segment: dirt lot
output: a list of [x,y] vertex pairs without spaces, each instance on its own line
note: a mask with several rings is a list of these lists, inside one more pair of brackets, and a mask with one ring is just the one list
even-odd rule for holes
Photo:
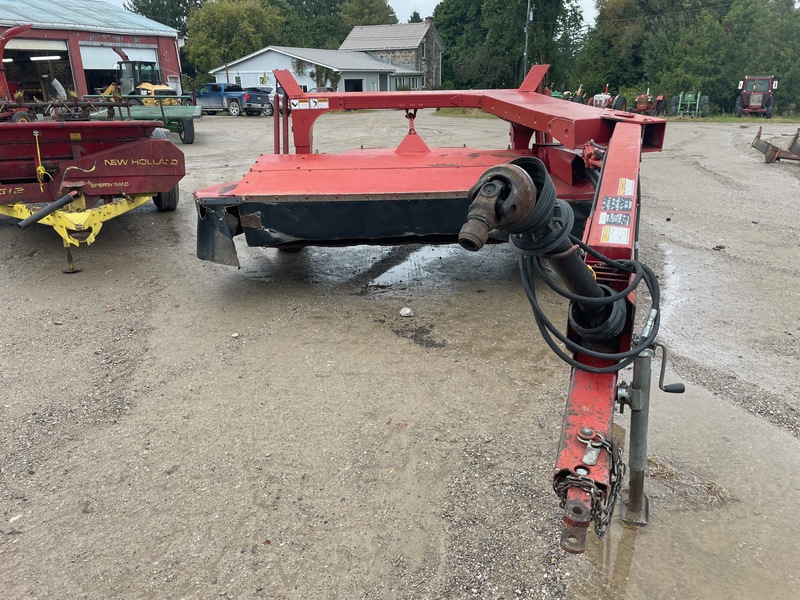
[[[471,255],[455,247],[312,249],[293,254],[240,246],[241,271],[196,260],[192,190],[242,177],[259,153],[272,151],[270,119],[205,117],[197,125],[197,143],[184,147],[188,173],[181,185],[181,206],[171,215],[146,206],[107,224],[94,245],[75,254],[82,273],[65,276],[62,244],[48,227],[20,231],[10,219],[0,218],[0,585],[2,598],[432,598],[794,598],[800,596],[796,559],[800,550],[791,508],[800,503],[798,266],[800,262],[799,163],[766,164],[750,146],[758,124],[670,123],[665,152],[644,156],[642,258],[658,273],[664,288],[662,338],[672,349],[668,378],[688,384],[684,396],[654,393],[650,432],[652,520],[646,529],[630,530],[617,524],[583,556],[566,555],[558,548],[560,511],[550,483],[569,371],[542,343],[519,283],[514,256],[501,245]],[[317,124],[315,139],[319,151],[397,144],[405,132],[402,112],[329,115]],[[501,121],[441,117],[423,110],[415,125],[428,144],[505,148],[508,132]],[[784,144],[796,126],[767,123],[764,136]],[[556,322],[566,322],[562,301],[546,295],[544,301]],[[628,414],[617,423],[624,436]]]

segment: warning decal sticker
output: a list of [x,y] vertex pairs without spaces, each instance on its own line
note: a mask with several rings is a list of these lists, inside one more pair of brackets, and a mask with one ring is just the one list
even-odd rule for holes
[[632,210],[633,206],[633,201],[631,198],[627,198],[616,196],[604,196],[601,205],[601,210],[606,211],[628,212]]
[[623,245],[628,245],[630,237],[630,229],[625,227],[605,226],[602,229],[601,239],[603,243]]
[[619,183],[618,194],[621,196],[633,196],[635,187],[635,183],[633,179],[620,178]]
[[599,223],[605,225],[613,225],[630,226],[631,222],[631,215],[626,213],[617,213],[601,212],[599,216]]

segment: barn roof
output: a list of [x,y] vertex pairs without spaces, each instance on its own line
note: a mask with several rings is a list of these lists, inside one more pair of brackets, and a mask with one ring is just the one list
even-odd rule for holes
[[132,12],[104,0],[26,0],[0,0],[0,27],[9,27],[20,24],[33,23],[34,29],[72,30],[108,33],[177,37],[177,30]]

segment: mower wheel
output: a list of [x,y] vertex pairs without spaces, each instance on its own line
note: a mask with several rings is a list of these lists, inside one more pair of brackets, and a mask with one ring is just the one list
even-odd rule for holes
[[176,210],[179,200],[179,187],[176,183],[176,186],[167,192],[160,192],[153,197],[153,201],[156,207],[159,212],[170,212]]
[[193,119],[189,118],[182,120],[182,127],[179,132],[179,136],[183,144],[193,144],[195,137],[195,131]]

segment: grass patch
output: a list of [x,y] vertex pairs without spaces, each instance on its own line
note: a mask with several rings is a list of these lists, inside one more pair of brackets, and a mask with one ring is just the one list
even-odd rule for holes
[[474,118],[495,119],[499,118],[476,108],[437,108],[434,115],[448,117],[463,117]]
[[726,504],[733,500],[733,495],[719,484],[694,472],[680,469],[655,455],[648,455],[646,459],[648,477],[661,483],[668,487],[673,493],[691,504],[712,506]]
[[686,116],[680,117],[665,117],[667,121],[672,122],[693,121],[717,123],[733,123],[759,125],[774,123],[795,123],[800,124],[800,116],[774,116],[769,119],[761,117],[748,117],[750,116],[737,117],[734,115],[711,115],[706,117],[698,117],[694,118]]

